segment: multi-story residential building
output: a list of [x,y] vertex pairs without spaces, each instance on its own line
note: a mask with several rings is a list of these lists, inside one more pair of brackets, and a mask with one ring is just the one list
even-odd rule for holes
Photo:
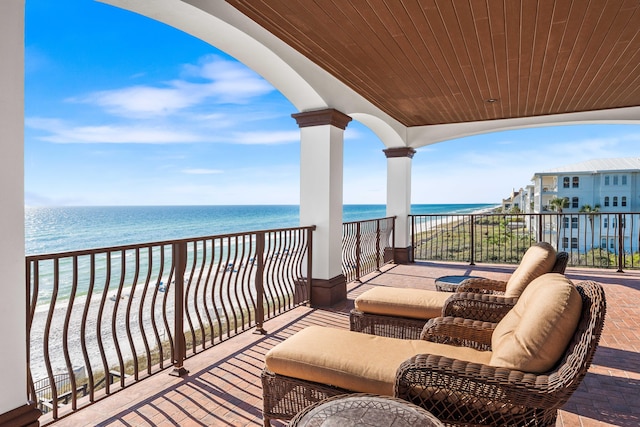
[[[627,251],[637,250],[637,242],[632,242],[631,238],[633,225],[626,222],[638,224],[639,216],[630,213],[640,212],[640,158],[628,158],[597,159],[565,166],[533,174],[533,213],[545,212],[554,210],[550,203],[555,198],[566,199],[566,204],[556,225],[547,225],[545,232],[554,234],[559,248],[587,251],[593,248],[601,248],[616,252],[621,245]],[[585,215],[577,215],[586,206],[591,207],[592,213]]]
[[521,198],[521,194],[522,188],[519,192],[513,189],[510,196],[502,200],[502,211],[506,212],[516,208],[521,210],[520,202]]

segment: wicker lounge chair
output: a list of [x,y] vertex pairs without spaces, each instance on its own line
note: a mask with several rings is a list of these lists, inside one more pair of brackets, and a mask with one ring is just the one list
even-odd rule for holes
[[[367,335],[348,331],[317,326],[308,327],[275,347],[267,355],[265,368],[262,373],[264,426],[269,426],[271,419],[289,419],[309,405],[338,394],[355,393],[371,393],[392,395],[409,401],[426,409],[447,425],[554,425],[558,410],[577,388],[589,368],[603,328],[606,305],[603,287],[593,281],[567,286],[568,279],[553,273],[533,282],[529,293],[523,294],[515,308],[498,324],[455,318],[438,318],[430,320],[425,327],[422,340],[405,340]],[[529,359],[521,357],[523,350],[516,349],[516,357],[512,352],[514,343],[520,343],[523,337],[539,344]],[[419,352],[401,361],[396,360],[412,346]],[[538,336],[536,331],[563,335]],[[556,305],[547,303],[558,299],[565,301]],[[420,352],[424,347],[433,348],[433,352]],[[289,375],[284,373],[297,369],[299,374]],[[360,354],[353,360],[348,360],[349,354]],[[352,345],[340,345],[345,338]],[[564,311],[558,315],[556,309],[561,306]],[[570,297],[564,297],[570,287]],[[392,371],[391,379],[384,377]],[[464,359],[451,355],[460,354]]]
[[471,278],[462,282],[454,294],[418,289],[377,287],[363,293],[355,301],[356,308],[350,312],[350,330],[381,336],[409,339],[418,339],[425,322],[430,318],[442,316],[460,317],[497,323],[513,306],[524,287],[534,279],[542,274],[550,272],[564,274],[568,260],[568,254],[564,252],[556,253],[552,246],[547,243],[538,243],[529,249],[508,282],[482,278]]

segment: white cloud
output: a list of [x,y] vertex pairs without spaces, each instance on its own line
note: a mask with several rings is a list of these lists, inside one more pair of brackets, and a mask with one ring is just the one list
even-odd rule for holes
[[174,125],[170,124],[157,125],[152,123],[140,122],[129,125],[76,125],[60,119],[35,117],[25,119],[25,127],[46,132],[47,135],[36,137],[40,140],[55,143],[80,143],[84,144],[97,143],[161,144],[176,143],[225,143],[243,145],[270,145],[296,143],[300,140],[299,131],[262,131],[223,133],[219,128],[216,133],[211,133],[211,126],[190,126],[188,130],[184,130],[185,124]]
[[215,169],[194,168],[192,169],[186,169],[182,170],[182,173],[189,174],[199,175],[220,174],[225,173],[221,170]]
[[257,97],[265,95],[275,90],[268,82],[241,64],[214,56],[207,56],[199,64],[185,66],[187,77],[193,77],[193,81],[185,79],[178,79],[166,82],[160,85],[138,85],[109,90],[97,91],[84,96],[69,99],[69,101],[96,105],[115,115],[129,117],[150,117],[171,115],[202,103],[207,100],[220,104],[244,104]]
[[185,66],[185,69],[195,76],[211,81],[210,89],[214,95],[219,97],[222,102],[237,103],[244,103],[250,98],[263,95],[275,90],[271,85],[257,74],[243,65],[237,62],[223,59],[214,55],[210,55],[201,59],[197,66]]
[[355,140],[360,139],[364,136],[363,133],[356,129],[347,127],[344,133],[344,139],[347,140]]
[[231,142],[244,145],[266,145],[285,144],[299,142],[300,140],[300,135],[299,131],[258,131],[254,132],[235,133],[232,138]]
[[196,91],[190,91],[173,87],[167,87],[133,86],[125,88],[107,91],[94,92],[83,98],[76,99],[76,101],[97,105],[106,109],[106,111],[112,114],[125,116],[156,115],[167,115],[199,103],[205,95]]
[[44,141],[59,143],[121,143],[154,144],[197,142],[202,141],[202,137],[194,133],[144,126],[117,126],[113,125],[93,126],[73,126],[61,120],[44,118],[29,118],[24,122],[27,127],[48,132],[50,134],[39,138]]

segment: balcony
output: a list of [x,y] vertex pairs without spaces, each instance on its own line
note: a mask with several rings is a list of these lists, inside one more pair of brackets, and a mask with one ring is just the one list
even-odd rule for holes
[[[123,389],[115,394],[52,424],[56,427],[94,425],[177,426],[262,426],[260,373],[265,354],[270,348],[306,326],[319,324],[348,329],[348,313],[356,296],[372,286],[407,286],[432,289],[436,278],[445,275],[470,274],[505,280],[514,269],[512,265],[471,266],[464,263],[418,262],[410,265],[390,265],[383,267],[381,273],[373,273],[356,282],[349,284],[347,302],[328,309],[314,309],[303,305],[263,323],[266,335],[257,335],[247,331],[198,354],[188,359],[184,364],[189,374],[181,378],[169,376],[170,369]],[[637,426],[640,422],[640,407],[634,392],[640,385],[640,314],[635,304],[640,296],[640,271],[617,273],[611,270],[579,268],[567,268],[567,276],[575,281],[594,280],[604,285],[608,301],[608,312],[602,339],[589,373],[571,399],[559,413],[557,426]],[[46,414],[40,421],[47,423]]]

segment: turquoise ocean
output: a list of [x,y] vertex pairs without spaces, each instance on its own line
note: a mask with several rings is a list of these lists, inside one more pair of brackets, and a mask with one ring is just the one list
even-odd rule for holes
[[[188,239],[226,234],[294,227],[299,226],[299,205],[240,205],[236,206],[149,206],[127,207],[28,207],[25,211],[25,243],[27,255],[42,255],[136,244],[142,244],[181,239]],[[496,205],[484,204],[444,204],[440,205],[412,205],[412,214],[462,214],[490,208]],[[381,218],[386,215],[386,207],[382,205],[345,205],[343,209],[343,222]],[[54,291],[54,276],[53,263],[44,263],[39,266],[39,289],[37,299],[37,305],[49,304]],[[71,294],[73,272],[70,258],[60,263],[58,300],[68,300]],[[90,265],[86,258],[78,263],[79,272],[78,295],[84,295],[89,290],[86,278],[90,277]],[[117,267],[111,276],[113,284],[117,284],[119,276]],[[99,263],[97,274],[105,274],[104,265]],[[132,264],[127,270],[129,275],[134,271]],[[146,264],[144,259],[141,266],[144,270]],[[118,259],[120,255],[115,253],[114,259]],[[131,276],[124,281],[132,281]]]
[[[25,212],[25,242],[27,255],[35,255],[168,240],[299,226],[299,205],[238,205],[234,206],[156,206],[64,207],[26,207]],[[492,207],[496,204],[421,204],[412,206],[412,214],[464,214]],[[386,215],[386,205],[343,205],[343,222],[381,218]]]

